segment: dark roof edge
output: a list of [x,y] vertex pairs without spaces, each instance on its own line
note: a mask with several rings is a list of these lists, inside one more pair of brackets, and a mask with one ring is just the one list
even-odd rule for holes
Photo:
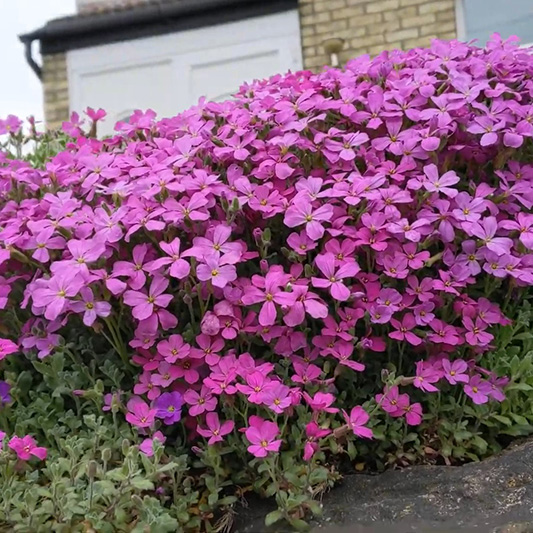
[[298,0],[181,0],[180,2],[161,4],[144,5],[130,10],[58,19],[50,21],[44,26],[30,33],[18,36],[24,44],[37,40],[41,41],[41,54],[50,54],[64,52],[70,50],[158,35],[197,28],[290,10],[297,7]]

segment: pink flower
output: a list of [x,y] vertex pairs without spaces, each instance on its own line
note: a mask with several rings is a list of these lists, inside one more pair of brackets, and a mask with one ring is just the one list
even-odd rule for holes
[[133,307],[132,315],[139,320],[145,320],[153,315],[156,306],[166,308],[174,296],[170,294],[163,294],[169,284],[169,280],[160,276],[156,276],[153,280],[148,294],[137,291],[129,290],[124,293],[124,303],[129,306]]
[[87,326],[92,326],[98,317],[107,318],[111,313],[111,304],[104,301],[95,301],[94,295],[91,289],[87,287],[83,287],[80,291],[82,301],[71,302],[70,308],[77,313],[83,313],[83,323]]
[[420,403],[415,403],[413,404],[404,406],[403,409],[405,416],[407,424],[413,426],[419,425],[422,421],[423,415],[422,407]]
[[19,351],[17,344],[7,339],[1,339],[0,337],[0,361],[4,359],[9,355],[10,355]]
[[329,393],[317,392],[312,398],[306,391],[302,394],[304,398],[313,411],[318,413],[322,412],[333,413],[337,413],[338,409],[330,406],[336,401],[334,395]]
[[148,438],[144,440],[139,446],[139,450],[145,454],[146,456],[151,457],[154,455],[154,443],[156,440],[160,442],[160,444],[164,444],[167,438],[160,432],[162,431],[158,431],[153,434],[152,438]]
[[350,277],[354,277],[361,269],[355,261],[345,262],[338,270],[335,265],[335,256],[330,252],[316,256],[315,263],[325,278],[312,277],[311,280],[314,287],[321,288],[330,288],[331,296],[338,301],[344,301],[348,299],[350,295],[350,290],[341,280]]
[[261,402],[274,412],[280,414],[291,405],[290,388],[279,382],[272,381],[264,388],[260,395],[261,399]]
[[416,364],[416,374],[415,379],[413,383],[414,386],[426,392],[438,392],[438,389],[432,384],[439,381],[440,375],[431,364],[423,361],[418,361]]
[[210,412],[206,414],[206,423],[207,427],[205,428],[198,426],[197,430],[199,434],[206,438],[209,438],[208,443],[209,445],[213,445],[218,442],[222,442],[224,436],[232,432],[235,425],[233,421],[228,420],[222,423],[220,422],[218,414],[215,412]]
[[158,343],[157,348],[158,353],[164,358],[166,362],[172,364],[178,359],[186,358],[190,355],[191,351],[190,345],[184,342],[181,335],[171,335],[169,338]]
[[404,409],[409,403],[409,396],[406,394],[400,394],[398,386],[394,386],[388,389],[386,388],[383,394],[376,395],[376,400],[384,411],[394,417],[398,417],[404,415]]
[[401,322],[395,319],[391,319],[391,325],[397,330],[389,333],[389,337],[399,341],[403,341],[404,340],[415,346],[419,346],[423,342],[421,338],[415,335],[412,331],[416,326],[416,322],[415,317],[410,313],[406,313],[403,317]]
[[465,335],[465,339],[471,346],[475,346],[480,345],[482,346],[487,344],[494,338],[492,334],[486,332],[487,326],[480,318],[476,318],[475,323],[469,316],[463,316],[463,323],[467,331]]
[[180,253],[180,248],[181,244],[180,239],[176,237],[171,243],[160,242],[159,247],[170,257],[163,257],[146,264],[146,269],[153,273],[157,271],[164,266],[170,265],[169,274],[172,277],[179,279],[185,279],[189,274],[190,270],[190,266],[188,262],[181,258]]
[[464,385],[464,391],[466,395],[470,397],[475,404],[482,404],[487,403],[492,392],[492,388],[490,383],[482,379],[480,375],[476,375],[471,377],[469,383]]
[[83,286],[84,282],[75,270],[71,272],[63,272],[50,278],[42,287],[34,290],[32,296],[35,307],[45,308],[44,315],[48,320],[54,320],[66,310],[69,299],[75,297]]
[[16,453],[18,458],[24,461],[28,461],[33,455],[41,460],[45,460],[47,456],[47,449],[43,447],[38,447],[34,438],[29,435],[27,435],[21,438],[17,436],[13,436],[8,443],[8,447]]
[[284,291],[284,287],[290,279],[290,275],[285,274],[281,270],[272,268],[266,275],[264,279],[259,276],[253,276],[252,279],[253,286],[248,287],[242,297],[242,302],[246,305],[252,305],[257,303],[264,302],[259,314],[259,324],[263,326],[270,326],[274,324],[276,320],[276,311],[275,302],[279,305],[291,305],[294,301],[294,294]]
[[447,172],[439,177],[437,165],[433,164],[424,166],[424,172],[427,179],[423,183],[424,188],[428,191],[431,192],[441,193],[453,199],[458,193],[457,189],[452,187],[454,185],[460,181],[460,179],[454,171]]
[[140,428],[149,428],[154,424],[155,420],[156,410],[149,407],[147,403],[143,401],[139,396],[135,396],[128,401],[127,406],[128,411],[126,414],[126,420],[133,425]]
[[446,358],[442,360],[442,365],[444,372],[444,376],[450,384],[455,385],[458,383],[468,383],[469,377],[467,373],[468,367],[467,363],[463,360],[459,359],[452,362]]
[[250,453],[256,457],[262,458],[267,456],[269,452],[278,452],[282,443],[281,439],[276,440],[276,438],[279,434],[279,429],[277,424],[273,422],[264,420],[257,416],[251,416],[249,420],[250,425],[245,431],[246,439],[252,444],[247,448]]
[[286,226],[292,228],[305,224],[305,229],[309,238],[315,241],[321,238],[324,234],[325,230],[322,222],[331,220],[333,213],[333,208],[329,203],[314,209],[310,201],[302,197],[298,197],[294,202],[287,210],[285,214],[284,221]]
[[231,259],[231,257],[223,256],[216,252],[204,258],[205,263],[199,264],[196,270],[197,276],[200,281],[208,281],[210,280],[215,287],[223,288],[231,282],[235,281],[237,277],[236,267],[232,264],[227,264]]
[[183,397],[185,401],[189,406],[189,414],[192,416],[197,416],[209,411],[214,411],[218,402],[216,397],[211,392],[209,388],[204,385],[201,390],[200,393],[192,389],[187,390]]
[[513,246],[513,241],[506,237],[497,237],[495,236],[498,230],[498,223],[496,217],[490,216],[484,219],[480,222],[476,222],[471,225],[470,230],[471,233],[479,238],[487,248],[498,255],[510,254],[511,247]]
[[325,437],[331,433],[331,430],[325,429],[320,428],[316,422],[312,421],[306,425],[306,429],[305,429],[307,438],[305,442],[304,449],[304,453],[303,457],[304,461],[309,461],[312,457],[319,449],[318,440]]
[[346,411],[342,411],[345,420],[348,426],[353,432],[357,436],[365,438],[373,438],[373,433],[371,429],[365,426],[369,419],[369,415],[364,410],[361,406],[354,406],[349,415]]

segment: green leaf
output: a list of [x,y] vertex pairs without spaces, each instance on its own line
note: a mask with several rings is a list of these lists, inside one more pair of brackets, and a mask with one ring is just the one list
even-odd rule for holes
[[507,417],[501,415],[493,414],[492,417],[493,418],[505,425],[507,426],[511,426],[512,425],[512,421]]
[[265,518],[265,525],[268,527],[279,521],[283,518],[283,514],[280,510],[276,510],[267,514]]
[[306,522],[304,520],[298,519],[291,519],[290,521],[290,525],[295,529],[299,531],[305,531],[309,529],[310,529],[310,525]]
[[149,480],[145,478],[139,476],[131,479],[130,482],[132,486],[139,490],[154,490],[154,484]]

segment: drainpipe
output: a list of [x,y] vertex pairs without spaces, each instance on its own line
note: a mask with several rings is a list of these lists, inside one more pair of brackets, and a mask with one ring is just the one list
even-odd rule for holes
[[32,70],[36,75],[38,79],[42,81],[42,70],[41,66],[37,63],[33,57],[32,50],[32,45],[35,39],[34,39],[30,35],[26,36],[22,36],[20,39],[24,45],[25,49],[25,57],[28,64]]

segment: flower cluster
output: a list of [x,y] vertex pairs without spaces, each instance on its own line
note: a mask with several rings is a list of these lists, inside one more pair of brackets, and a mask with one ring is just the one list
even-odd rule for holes
[[[154,112],[135,112],[128,123],[118,123],[115,137],[101,141],[82,135],[78,118],[63,126],[74,139],[40,171],[21,161],[4,159],[0,171],[2,206],[0,213],[0,308],[21,308],[25,321],[18,342],[24,352],[46,357],[60,344],[62,327],[82,324],[105,336],[127,364],[134,363],[140,372],[127,408],[126,420],[152,437],[143,442],[144,453],[153,454],[153,442],[166,439],[157,430],[184,421],[191,438],[202,437],[214,445],[240,429],[250,453],[262,458],[284,446],[279,421],[303,415],[306,461],[320,448],[320,440],[349,431],[362,438],[372,438],[372,413],[379,409],[414,426],[422,423],[424,395],[459,387],[476,403],[503,400],[505,380],[481,369],[478,359],[492,348],[495,329],[508,323],[504,307],[533,283],[533,165],[522,162],[533,138],[533,59],[530,52],[495,36],[484,49],[456,42],[435,41],[429,49],[384,53],[374,59],[362,57],[349,62],[344,70],[328,69],[319,74],[299,72],[244,86],[234,101],[204,103],[173,118],[156,121]],[[365,406],[342,403],[340,393],[365,383],[370,392]],[[392,366],[397,379],[383,389],[377,385],[381,371]],[[233,407],[245,414],[240,428],[230,417]],[[8,343],[0,345],[0,359],[15,348]],[[91,110],[95,122],[104,116]]]

